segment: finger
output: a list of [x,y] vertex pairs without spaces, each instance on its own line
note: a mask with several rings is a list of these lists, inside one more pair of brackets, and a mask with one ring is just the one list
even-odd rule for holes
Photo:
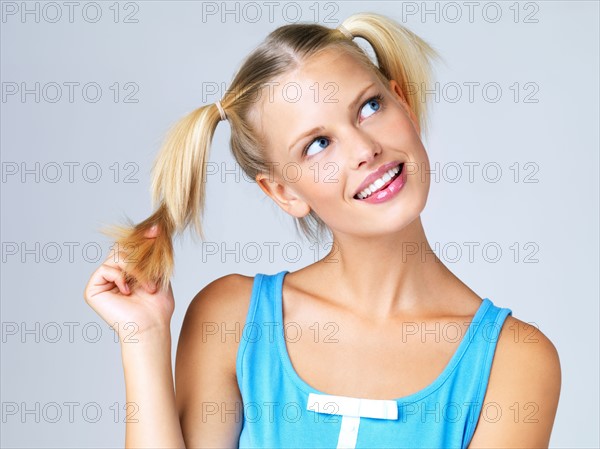
[[111,290],[116,286],[122,294],[126,295],[130,294],[130,290],[125,280],[123,271],[116,267],[109,266],[103,264],[98,269],[91,279],[90,284],[91,296],[93,296],[106,291]]
[[[118,252],[114,252],[112,257],[108,259],[105,263],[105,265],[115,268],[117,268],[125,272],[131,273],[134,278],[135,276],[135,271],[131,272],[131,267],[129,267],[127,262],[131,262],[132,260],[125,252],[122,251]],[[147,293],[152,294],[156,293],[158,289],[157,283],[150,280],[139,284]],[[134,287],[133,285],[134,291],[137,287],[137,278]]]
[[[130,273],[135,279],[136,275],[135,270],[132,270],[130,263],[134,262],[135,260],[132,255],[122,251],[117,251],[113,248],[110,257],[106,259],[103,265],[114,268],[119,269],[124,272]],[[158,288],[157,282],[152,281],[140,282],[138,285],[137,278],[133,286],[134,291],[139,284],[147,293],[154,294],[157,292]],[[129,293],[131,292],[131,288],[125,283],[129,289]]]
[[160,230],[158,225],[153,225],[152,227],[147,230],[146,231],[144,235],[147,238],[156,238],[159,234]]
[[151,282],[151,281],[143,284],[144,289],[150,294],[155,294],[157,290],[157,286],[155,282]]

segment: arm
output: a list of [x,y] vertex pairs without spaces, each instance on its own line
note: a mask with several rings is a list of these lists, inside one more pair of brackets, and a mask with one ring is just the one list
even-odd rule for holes
[[499,448],[548,448],[559,399],[561,384],[561,371],[558,353],[551,341],[538,329],[509,315],[500,333],[492,365],[488,387],[483,404],[482,413],[468,449]]
[[187,448],[237,448],[242,425],[243,411],[242,398],[237,384],[236,369],[236,356],[249,305],[253,278],[236,274],[232,274],[218,279],[209,284],[197,294],[190,304],[183,322],[177,352],[175,376],[176,384],[176,403]]
[[[126,412],[126,435],[125,448],[185,448],[176,408],[171,365],[171,345],[170,322],[174,307],[174,300],[171,286],[164,290],[150,284],[138,285],[132,290],[125,280],[124,271],[127,253],[114,251],[91,276],[84,291],[84,299],[119,335],[125,378],[127,407]],[[121,331],[125,330],[129,334],[125,325],[131,323],[135,324],[136,332],[131,338],[122,338]],[[152,234],[148,233],[148,238],[152,238]]]
[[168,328],[161,331],[147,332],[133,337],[138,341],[133,343],[121,342],[122,357],[125,376],[126,394],[126,400],[129,405],[127,409],[125,448],[185,448],[184,442],[175,403],[171,358],[171,337]]

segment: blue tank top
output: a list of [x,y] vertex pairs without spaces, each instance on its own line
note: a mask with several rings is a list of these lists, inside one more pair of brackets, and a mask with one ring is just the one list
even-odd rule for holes
[[[243,402],[243,423],[238,448],[412,448],[468,448],[481,413],[497,340],[505,318],[513,313],[510,309],[496,307],[489,298],[484,298],[465,334],[458,336],[461,340],[454,354],[443,371],[431,384],[417,392],[394,400],[378,400],[329,395],[315,389],[302,380],[294,370],[284,340],[282,305],[282,285],[287,270],[271,275],[258,273],[255,277],[246,322],[239,345],[236,362],[237,379]],[[289,342],[293,332],[286,329]],[[492,415],[498,411],[485,411]]]

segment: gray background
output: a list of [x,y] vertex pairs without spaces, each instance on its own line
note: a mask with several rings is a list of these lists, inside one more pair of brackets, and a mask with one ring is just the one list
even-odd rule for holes
[[[256,10],[240,3],[237,14],[203,16],[203,3],[150,1],[119,4],[116,24],[113,2],[96,4],[103,15],[94,23],[97,8],[81,1],[70,22],[67,5],[26,2],[27,9],[39,8],[39,23],[34,15],[20,16],[21,2],[3,4],[1,72],[3,92],[40,83],[40,97],[3,94],[1,109],[2,188],[1,201],[2,277],[1,281],[3,447],[122,447],[124,440],[124,385],[119,346],[107,325],[85,303],[81,295],[88,278],[108,253],[109,242],[97,230],[101,224],[117,222],[125,215],[138,222],[150,215],[149,174],[151,164],[169,125],[203,103],[216,101],[224,92],[202,97],[210,83],[227,87],[243,57],[277,26],[296,21],[294,5],[280,1],[271,20],[265,3],[257,3],[263,16],[254,22]],[[469,21],[467,4],[457,1],[461,17],[445,3],[374,2],[298,3],[301,21],[319,21],[333,28],[351,13],[367,10],[390,15],[430,42],[448,62],[435,67],[440,87],[438,101],[431,101],[431,133],[425,142],[432,164],[438,163],[442,176],[433,179],[428,203],[422,217],[429,240],[450,269],[481,296],[513,310],[514,317],[536,324],[558,347],[564,382],[550,447],[598,447],[598,2],[497,2],[503,16],[495,22],[495,5],[480,1]],[[174,351],[186,306],[201,288],[218,277],[234,272],[248,275],[298,269],[316,260],[316,252],[296,237],[291,220],[254,185],[230,174],[223,183],[218,174],[209,177],[205,227],[208,242],[241,248],[234,254],[209,255],[188,236],[176,242],[176,271],[172,281],[177,305],[172,324]],[[229,126],[219,123],[209,161],[236,169],[228,148]],[[103,94],[95,103],[91,86],[84,98],[82,85],[96,82]],[[500,86],[502,95],[493,103],[494,89],[483,95],[481,85]],[[480,163],[469,183],[466,163]],[[480,83],[469,102],[466,82]],[[271,260],[265,242],[280,243]],[[66,82],[79,83],[70,102]],[[482,175],[494,176],[495,165],[503,171],[497,183]],[[454,82],[463,87],[462,99],[455,101]],[[62,87],[62,98],[55,102],[54,82]],[[470,259],[467,242],[480,244]],[[423,7],[441,12],[421,17]],[[463,169],[462,177],[454,182],[457,165]],[[22,182],[21,168],[33,170]],[[57,165],[63,169],[61,179],[55,179]],[[95,183],[95,166],[103,171]],[[482,167],[489,162],[492,168],[484,174]],[[403,16],[412,6],[419,12]],[[68,163],[75,167],[70,181]],[[515,162],[521,175],[515,181]],[[20,12],[8,14],[12,4]],[[68,403],[75,403],[71,419]],[[297,261],[294,248],[302,249]],[[503,254],[494,259],[498,246]]]

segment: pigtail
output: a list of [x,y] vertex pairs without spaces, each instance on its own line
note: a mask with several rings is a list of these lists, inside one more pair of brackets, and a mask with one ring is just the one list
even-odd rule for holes
[[343,27],[351,33],[353,37],[360,37],[369,42],[373,49],[377,58],[380,70],[388,80],[395,79],[401,87],[408,104],[413,111],[422,130],[426,128],[427,123],[426,102],[421,100],[421,94],[424,89],[429,89],[431,80],[431,59],[443,59],[427,42],[391,18],[375,13],[358,13],[349,17],[342,23]]
[[[215,129],[221,118],[216,105],[212,104],[198,108],[173,125],[169,131],[152,167],[152,208],[156,210],[151,216],[137,224],[133,224],[129,219],[127,225],[111,225],[99,231],[115,240],[115,249],[126,253],[127,257],[121,259],[126,265],[125,276],[132,289],[139,283],[156,283],[160,289],[166,289],[174,269],[174,256],[172,239],[175,234],[181,234],[192,223],[197,234],[204,240],[204,235],[200,219],[204,210],[206,186],[206,163]],[[158,235],[154,238],[148,238],[147,234],[153,226],[158,226]]]

